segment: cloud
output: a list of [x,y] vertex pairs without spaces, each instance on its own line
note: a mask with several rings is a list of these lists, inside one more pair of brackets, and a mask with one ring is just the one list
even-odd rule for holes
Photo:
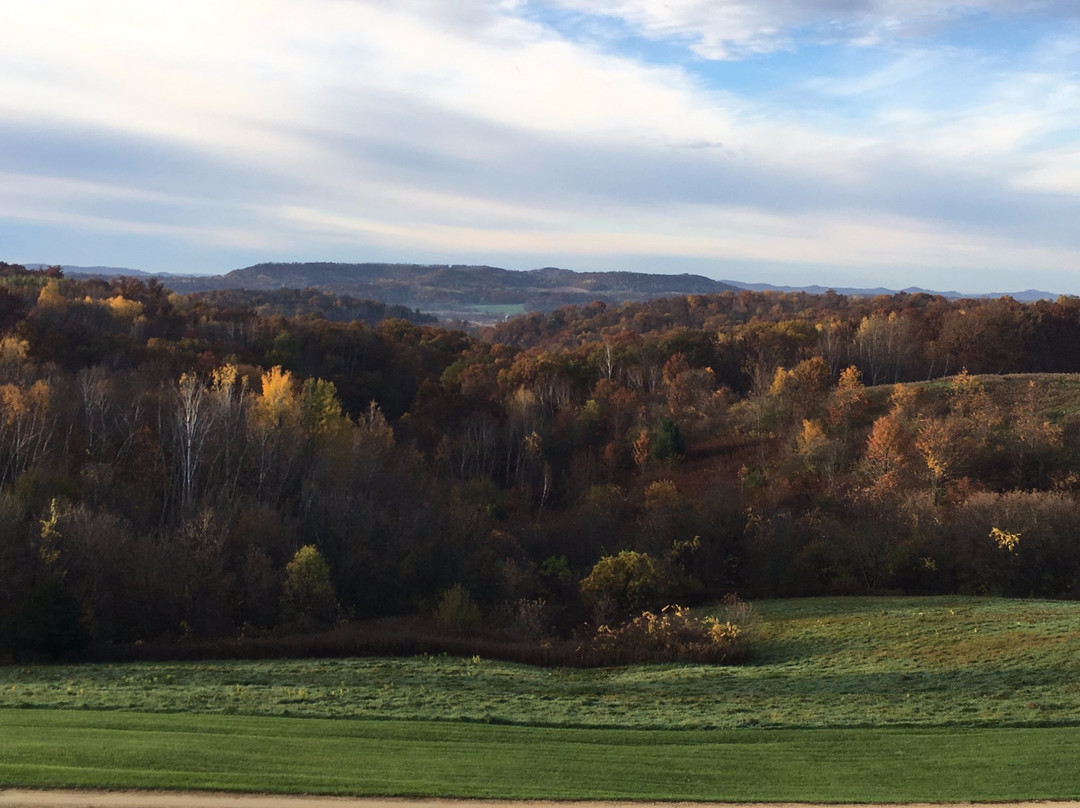
[[[882,51],[870,70],[801,70],[768,94],[720,82],[695,60],[659,62],[575,38],[548,25],[529,2],[328,0],[197,0],[171,7],[131,0],[47,0],[17,6],[0,29],[0,208],[0,218],[96,231],[206,244],[304,258],[331,252],[343,259],[512,256],[534,266],[572,255],[608,265],[622,257],[779,262],[855,267],[1075,266],[1080,247],[1072,222],[1080,171],[1075,142],[1080,94],[1072,70],[1078,43],[1064,30],[1019,59],[918,40]],[[560,0],[590,13],[619,15],[650,36],[684,38],[691,47],[735,55],[771,51],[804,36],[863,42],[961,19],[964,14],[1017,11],[1020,4],[987,0],[940,4],[895,0],[648,2],[644,0]],[[1032,13],[1067,15],[1065,8],[1039,2]],[[102,255],[73,263],[121,263]]]

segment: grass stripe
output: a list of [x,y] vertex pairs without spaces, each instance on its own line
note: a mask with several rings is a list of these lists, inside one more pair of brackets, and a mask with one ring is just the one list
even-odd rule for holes
[[235,716],[39,710],[0,710],[0,783],[11,787],[183,788],[290,793],[463,797],[843,802],[1076,799],[1080,794],[1080,727],[986,729],[662,731],[530,728],[434,722],[352,721]]

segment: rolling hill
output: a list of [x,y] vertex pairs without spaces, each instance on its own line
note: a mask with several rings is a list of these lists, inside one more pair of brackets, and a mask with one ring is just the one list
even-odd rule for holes
[[674,295],[715,293],[736,290],[733,285],[694,275],[671,275],[624,272],[579,272],[551,267],[520,272],[488,266],[361,263],[266,263],[232,271],[222,276],[171,276],[164,282],[179,293],[231,288],[267,291],[282,288],[315,289],[417,308],[447,319],[496,320],[504,316],[529,311],[549,311],[567,304],[584,304],[599,300],[614,304]]

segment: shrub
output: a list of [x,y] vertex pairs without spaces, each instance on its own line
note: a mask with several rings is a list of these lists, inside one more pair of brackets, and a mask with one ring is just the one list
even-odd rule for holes
[[[727,619],[713,617],[695,618],[689,608],[670,604],[657,613],[647,611],[618,627],[600,626],[591,642],[590,650],[611,664],[622,664],[646,662],[668,662],[731,663],[741,661],[748,656],[749,646],[747,632],[738,624]],[[741,616],[748,620],[748,611]]]

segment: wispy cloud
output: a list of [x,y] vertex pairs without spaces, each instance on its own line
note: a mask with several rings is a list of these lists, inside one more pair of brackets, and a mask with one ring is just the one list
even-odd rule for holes
[[710,59],[734,59],[798,47],[801,43],[847,43],[860,46],[874,46],[890,39],[935,33],[978,16],[988,14],[1040,14],[1055,18],[1078,19],[1080,11],[1074,4],[1057,0],[945,0],[938,2],[914,0],[552,0],[560,6],[616,19],[647,36],[660,38],[683,37],[697,55]]

